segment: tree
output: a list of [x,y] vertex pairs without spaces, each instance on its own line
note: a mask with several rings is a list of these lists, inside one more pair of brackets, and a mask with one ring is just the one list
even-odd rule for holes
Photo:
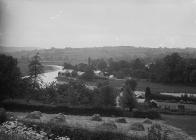
[[96,90],[94,94],[94,98],[93,103],[94,101],[95,106],[100,107],[111,107],[115,106],[115,100],[116,96],[114,88],[110,87],[112,86],[106,85],[99,85],[101,86],[97,89]]
[[71,73],[72,78],[73,77],[77,77],[78,76],[77,71],[73,70]]
[[2,100],[9,97],[14,98],[18,92],[18,88],[19,86],[18,84],[21,79],[20,78],[20,71],[18,67],[17,66],[17,60],[10,56],[8,56],[1,54],[0,57],[0,100]]
[[196,70],[193,70],[190,75],[190,81],[194,83],[196,83]]
[[[28,66],[29,68],[29,75],[32,81],[32,85],[35,92],[36,89],[39,89],[39,81],[37,80],[40,80],[39,73],[40,75],[43,71],[43,67],[41,63],[40,62],[40,58],[39,53],[36,53],[36,55],[32,57],[32,59],[29,64]],[[28,96],[30,97],[26,100],[29,101],[31,97],[32,96]]]
[[102,71],[106,69],[107,65],[107,64],[104,59],[99,59],[98,63],[97,64],[97,69],[101,70]]
[[74,66],[72,64],[68,63],[65,62],[64,64],[64,68],[62,69],[74,69]]
[[125,87],[127,87],[133,91],[135,91],[136,87],[137,87],[137,83],[136,80],[135,80],[131,78],[132,79],[127,79],[125,82]]
[[39,73],[40,75],[43,71],[43,67],[41,63],[40,62],[40,57],[38,52],[36,55],[32,57],[32,61],[31,59],[29,66],[28,64],[29,70],[29,74],[31,78],[32,78],[34,82],[33,81],[34,85],[34,89],[35,87],[35,85],[38,80],[39,76]]
[[149,102],[151,97],[151,92],[150,87],[146,87],[145,94],[145,102]]
[[75,105],[73,106],[80,105],[87,105],[91,103],[92,101],[92,97],[93,95],[91,91],[87,88],[86,87],[81,81],[71,81],[67,84],[61,85],[60,84],[57,90],[57,93],[58,91],[59,95],[61,95],[64,100],[64,102],[68,104],[69,105]]
[[137,83],[134,79],[128,79],[128,81],[127,79],[123,88],[122,95],[120,98],[120,106],[123,108],[129,108],[130,112],[133,108],[135,108],[137,103],[136,98],[134,94],[134,90],[136,89]]
[[77,65],[76,64],[76,68],[78,71],[82,71],[83,72],[88,70],[89,68],[89,66],[87,64],[81,63]]
[[81,79],[88,81],[92,81],[95,77],[94,71],[90,68],[89,67],[81,77]]
[[179,82],[183,81],[182,77],[183,73],[184,70],[183,69],[184,67],[183,66],[182,57],[177,53],[173,53],[170,55],[168,55],[163,59],[167,68],[166,71],[167,69],[168,82]]
[[51,103],[56,101],[55,100],[57,96],[57,92],[56,83],[54,82],[50,83],[52,84],[46,85],[46,87],[42,89],[42,93],[40,94],[44,94],[44,99],[45,99],[47,103]]
[[143,61],[140,59],[138,58],[133,61],[132,62],[131,67],[132,65],[132,69],[136,70],[140,69],[141,70],[145,69],[145,65]]

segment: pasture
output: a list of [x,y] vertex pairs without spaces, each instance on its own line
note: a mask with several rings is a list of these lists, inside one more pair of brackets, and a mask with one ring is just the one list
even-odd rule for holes
[[[128,136],[132,136],[141,137],[145,136],[148,132],[148,129],[154,124],[158,124],[161,126],[161,130],[165,132],[166,130],[168,133],[168,137],[171,139],[191,140],[193,139],[179,129],[166,124],[161,120],[148,120],[152,123],[144,123],[146,119],[130,118],[125,117],[126,122],[124,123],[116,122],[117,117],[101,117],[101,121],[94,120],[93,121],[91,116],[83,116],[67,115],[63,115],[65,116],[65,120],[64,121],[56,122],[56,125],[63,127],[63,126],[67,126],[71,128],[76,128],[88,130],[97,132],[98,131],[114,132],[117,133],[124,134]],[[58,114],[48,114],[42,113],[40,120],[33,119],[27,118],[26,120],[25,115],[26,117],[27,113],[23,113],[15,112],[14,114],[16,115],[19,120],[26,122],[32,122],[37,123],[41,122],[46,123],[51,122],[52,118],[54,118],[56,115],[59,116]],[[143,125],[144,129],[145,130],[136,130],[136,128],[132,129],[131,125],[132,126],[137,123]],[[108,125],[103,125],[105,123]]]
[[[163,92],[174,93],[187,93],[196,94],[196,88],[193,86],[180,85],[174,84],[176,85],[170,84],[166,84],[150,82],[146,80],[137,80],[138,86],[137,84],[137,89],[135,90],[140,91],[145,91],[146,87],[150,87],[152,93],[159,93]],[[110,85],[114,87],[121,88],[123,85],[125,80],[123,79],[110,79],[109,81]]]
[[196,139],[196,116],[180,115],[167,115],[163,114],[161,115],[162,117],[166,122],[166,124],[167,124],[180,128],[184,131],[188,133],[190,135]]

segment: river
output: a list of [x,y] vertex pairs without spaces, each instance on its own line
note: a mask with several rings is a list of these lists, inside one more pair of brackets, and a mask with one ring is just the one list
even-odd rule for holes
[[63,68],[63,66],[52,65],[48,65],[48,66],[52,66],[54,69],[54,71],[46,72],[42,74],[40,74],[40,77],[43,83],[44,84],[48,84],[56,81],[56,77],[58,76],[58,72],[62,70]]
[[[46,65],[54,68],[53,69],[53,70],[48,71],[50,72],[45,72],[39,75],[40,78],[42,82],[42,85],[46,85],[56,81],[57,80],[56,77],[58,76],[58,72],[63,70],[63,66],[53,65]],[[25,78],[30,77],[28,76],[24,76],[26,77],[22,77]]]

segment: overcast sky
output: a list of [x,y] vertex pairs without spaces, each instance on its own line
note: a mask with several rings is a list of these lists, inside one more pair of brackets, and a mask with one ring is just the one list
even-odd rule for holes
[[47,48],[51,47],[55,47],[59,48],[63,47],[90,47],[128,45],[150,47],[196,47],[196,0],[0,0],[1,7],[1,24],[0,28],[1,45],[22,47],[26,46]]

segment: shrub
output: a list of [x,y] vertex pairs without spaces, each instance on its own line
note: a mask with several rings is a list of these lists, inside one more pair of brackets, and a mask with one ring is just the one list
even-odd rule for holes
[[130,130],[139,131],[144,131],[145,129],[142,123],[138,122],[134,123],[130,126],[129,130],[130,128]]
[[132,111],[133,115],[133,117],[140,118],[146,118],[153,119],[157,119],[161,117],[159,112],[158,111],[154,109],[149,109],[151,110],[144,110],[146,111],[140,110],[134,110]]
[[[78,115],[90,116],[94,114],[99,114],[105,116],[113,116],[111,115],[118,116],[123,116],[123,110],[112,107],[105,108],[95,107],[74,107],[63,105],[46,105],[42,104],[39,105],[22,103],[14,102],[8,101],[10,102],[4,102],[0,105],[6,109],[12,111],[24,112],[28,112],[36,110],[38,110],[42,112],[52,114],[56,114],[61,112],[65,114]],[[131,115],[131,112],[127,112],[127,114]]]
[[162,131],[161,125],[156,123],[152,125],[148,131],[148,136],[147,136],[149,140],[168,140],[168,133],[166,131]]
[[130,88],[126,86],[126,87],[123,88],[123,94],[124,95],[120,96],[120,101],[119,99],[120,105],[121,107],[125,109],[128,108],[130,110],[131,110],[135,107],[136,107],[137,102],[135,96],[133,92]]
[[152,121],[150,119],[146,118],[143,122],[143,123],[148,124],[152,124]]
[[101,114],[94,114],[91,118],[92,121],[102,121],[102,119],[100,115]]
[[126,119],[124,118],[117,118],[115,121],[118,123],[127,123]]
[[39,122],[35,123],[23,121],[27,127],[33,127],[35,124],[37,127],[37,129],[42,130],[48,134],[50,135],[52,134],[54,135],[64,137],[62,136],[67,136],[72,140],[130,140],[128,139],[137,140],[132,138],[127,136],[123,134],[118,132],[106,131],[93,131],[81,128],[77,128],[71,127],[65,125],[50,123],[43,123]]
[[6,121],[7,119],[6,110],[4,108],[0,108],[0,124]]
[[96,130],[107,131],[112,131],[117,130],[117,126],[114,121],[107,121],[109,122],[105,122],[101,124],[96,127]]
[[114,107],[116,102],[115,103],[116,96],[115,92],[116,93],[115,89],[108,85],[103,85],[105,86],[101,86],[95,90],[94,89],[93,100],[94,106],[105,107]]
[[10,135],[9,135],[3,132],[0,132],[0,140],[28,140],[30,139],[20,136],[14,134]]
[[151,92],[150,87],[146,87],[145,94],[145,101],[148,102],[150,101],[151,96]]
[[66,119],[64,115],[65,114],[60,113],[58,114],[53,118],[52,117],[51,122],[56,123],[62,123],[66,121]]
[[15,113],[9,112],[6,113],[7,117],[7,120],[12,121],[16,120],[18,118],[13,114]]
[[32,112],[27,114],[25,118],[28,119],[40,119],[42,115],[43,114],[39,111],[34,111]]

